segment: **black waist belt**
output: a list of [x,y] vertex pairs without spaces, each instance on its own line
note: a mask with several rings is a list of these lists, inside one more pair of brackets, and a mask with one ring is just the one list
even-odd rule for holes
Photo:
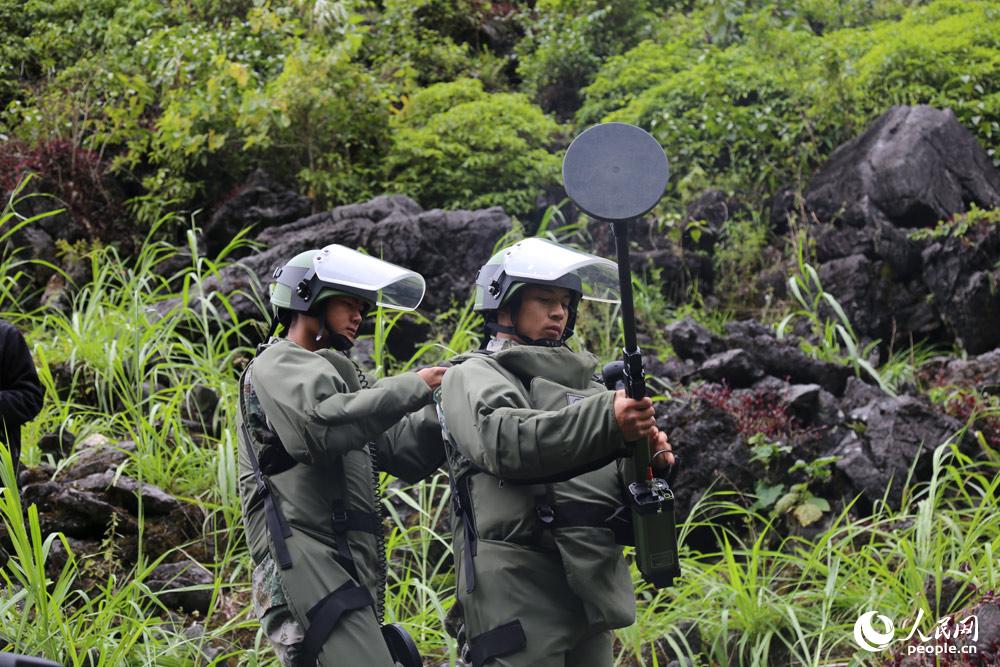
[[570,501],[549,505],[543,496],[536,499],[536,514],[543,529],[550,529],[580,527],[604,528],[612,531],[615,537],[615,542],[620,545],[635,545],[634,531],[631,520],[631,514],[625,506],[614,507],[604,504],[579,501]]
[[356,581],[360,581],[355,562],[352,555],[347,538],[347,532],[352,531],[365,532],[374,535],[382,535],[383,527],[377,516],[373,513],[357,510],[347,510],[343,499],[339,498],[334,501],[334,511],[332,517],[332,525],[336,540],[338,555],[337,561]]
[[309,626],[305,633],[302,645],[302,653],[299,663],[300,667],[315,667],[320,651],[330,635],[346,612],[373,606],[374,601],[369,590],[365,587],[349,581],[322,599],[307,612]]
[[520,621],[516,619],[469,639],[472,667],[481,667],[494,658],[501,657],[524,649],[527,644],[526,637]]

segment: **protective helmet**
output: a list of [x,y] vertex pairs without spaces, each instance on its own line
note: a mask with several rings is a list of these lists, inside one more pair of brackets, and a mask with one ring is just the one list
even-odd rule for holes
[[270,290],[270,302],[275,309],[285,309],[297,312],[314,312],[317,305],[331,296],[342,295],[353,296],[373,305],[408,311],[416,310],[425,292],[425,281],[419,274],[338,244],[331,244],[319,250],[311,250],[298,254],[274,272]]
[[[619,299],[617,264],[609,260],[569,248],[538,237],[525,239],[496,253],[480,270],[477,277],[474,309],[485,314],[488,334],[499,332],[515,334],[530,344],[559,347],[572,335],[576,319],[576,308],[581,298],[608,303],[617,303]],[[557,341],[531,339],[510,327],[503,327],[496,322],[496,310],[509,302],[512,296],[525,284],[531,284],[565,288],[573,292],[576,297],[571,305],[569,318],[561,340]]]

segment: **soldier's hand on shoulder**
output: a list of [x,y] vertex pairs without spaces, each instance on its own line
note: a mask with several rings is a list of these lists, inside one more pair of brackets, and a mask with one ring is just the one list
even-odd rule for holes
[[652,401],[647,397],[637,400],[632,399],[627,397],[624,390],[615,391],[614,407],[614,416],[622,432],[625,441],[630,442],[651,436],[656,428],[655,423],[655,416]]
[[417,371],[417,373],[431,389],[435,389],[441,384],[444,374],[448,369],[445,367],[429,367]]

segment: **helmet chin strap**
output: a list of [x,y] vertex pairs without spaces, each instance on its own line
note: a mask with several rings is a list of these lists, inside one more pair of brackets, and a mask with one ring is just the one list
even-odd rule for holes
[[[528,345],[542,347],[557,348],[565,346],[566,340],[573,335],[576,316],[575,309],[574,309],[561,336],[558,340],[546,339],[535,339],[517,330],[516,326],[510,326],[500,325],[496,320],[495,314],[485,322],[485,327],[488,334],[501,333],[515,336]],[[485,337],[489,339],[489,335]]]
[[[353,347],[353,342],[346,336],[335,332],[331,332],[328,347],[341,352],[345,352]],[[327,332],[327,328],[325,320],[321,320],[320,328],[318,333],[315,338],[315,342],[320,342]]]
[[[541,347],[556,348],[565,346],[568,339],[573,335],[577,317],[577,309],[580,297],[576,297],[569,307],[569,315],[566,326],[563,330],[561,337],[557,340],[547,339],[535,339],[517,330],[516,324],[512,326],[500,325],[497,319],[497,311],[493,311],[486,316],[485,327],[486,334],[481,347],[485,349],[488,340],[495,332],[515,336],[528,345]],[[517,301],[513,306],[514,310],[510,313],[512,322],[516,320],[517,312],[521,305]]]

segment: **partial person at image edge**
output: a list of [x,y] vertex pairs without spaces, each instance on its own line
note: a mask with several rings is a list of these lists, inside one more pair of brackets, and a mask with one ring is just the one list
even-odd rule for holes
[[21,426],[36,417],[42,408],[44,392],[39,381],[29,349],[21,333],[12,325],[5,321],[0,320],[0,441],[8,447],[17,470],[21,446]]

